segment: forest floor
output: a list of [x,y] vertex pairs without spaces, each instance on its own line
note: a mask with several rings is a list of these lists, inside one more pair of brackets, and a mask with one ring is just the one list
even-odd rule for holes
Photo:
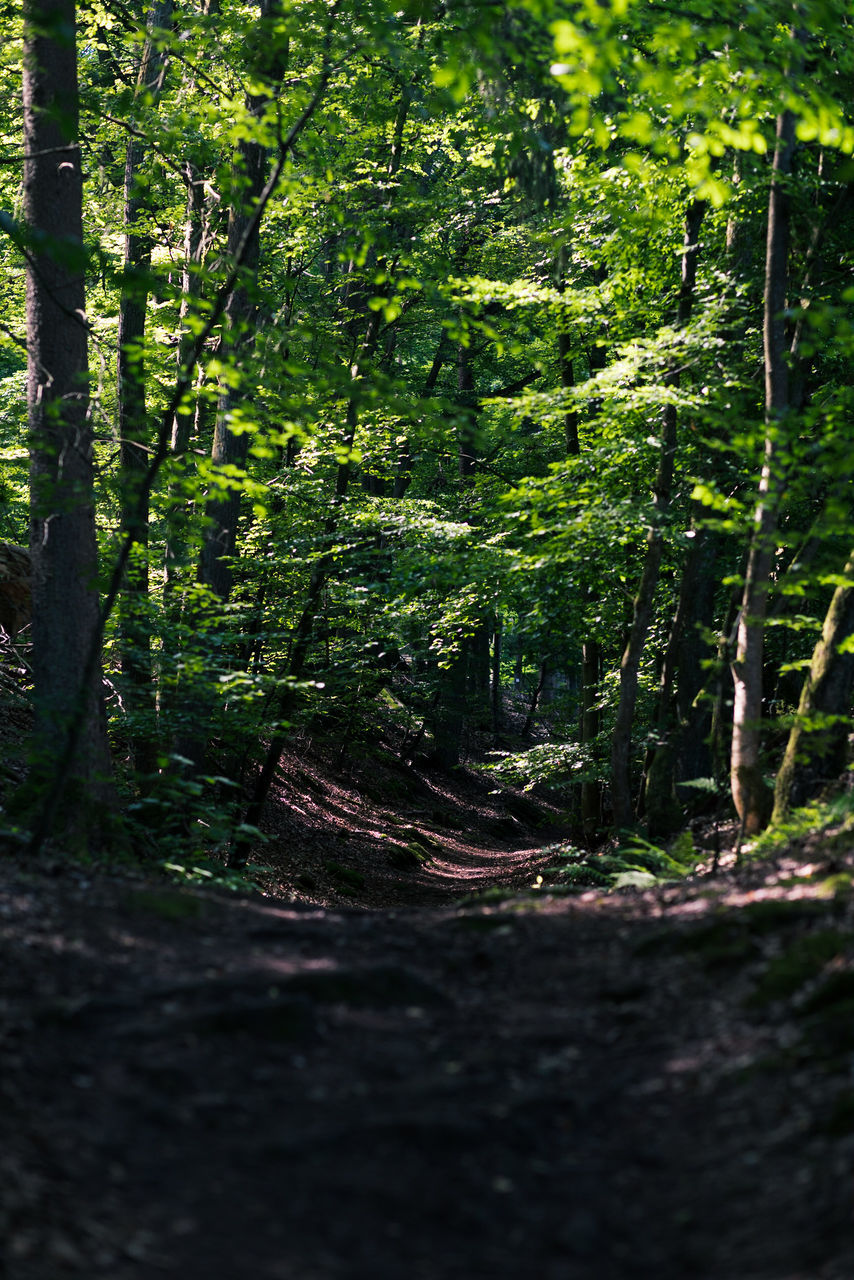
[[245,894],[175,884],[142,872],[0,857],[0,1277],[4,1280],[157,1280],[516,1280],[852,1280],[854,1270],[854,909],[849,891],[854,839],[788,849],[773,860],[639,891],[558,893],[530,887],[547,866],[560,816],[517,796],[497,796],[475,778],[359,764],[335,775],[306,753],[288,760],[271,813],[264,892]]

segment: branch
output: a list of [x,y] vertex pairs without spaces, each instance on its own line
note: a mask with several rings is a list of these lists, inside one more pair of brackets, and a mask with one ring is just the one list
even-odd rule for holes
[[191,182],[183,166],[165,153],[157,144],[153,142],[148,134],[137,128],[129,122],[113,116],[106,112],[101,112],[101,118],[117,125],[126,131],[131,137],[145,141],[148,147],[162,160],[164,164],[178,174],[186,186]]
[[27,350],[27,341],[19,336],[8,326],[4,323],[0,321],[0,332],[4,333],[10,340],[25,351]]
[[43,149],[39,151],[21,153],[0,159],[0,166],[13,166],[25,161],[49,155],[70,153],[79,151],[79,144],[71,143],[60,146]]
[[500,390],[493,392],[486,396],[480,397],[479,403],[498,398],[508,398],[512,397],[542,376],[542,371],[535,369],[513,383],[509,384]]

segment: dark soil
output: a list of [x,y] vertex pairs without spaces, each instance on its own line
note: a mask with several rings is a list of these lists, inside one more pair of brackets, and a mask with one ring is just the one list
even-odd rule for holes
[[[0,860],[0,1275],[6,1280],[181,1278],[185,1280],[471,1280],[530,1277],[558,1280],[850,1280],[854,1275],[852,1154],[854,1149],[854,915],[846,886],[847,849],[791,851],[776,863],[634,893],[561,895],[527,889],[549,858],[527,820],[473,779],[405,774],[391,810],[354,775],[332,782],[316,762],[292,759],[273,812],[266,897],[178,887],[156,877],[76,868],[58,858],[35,866]],[[502,882],[507,894],[463,895]]]

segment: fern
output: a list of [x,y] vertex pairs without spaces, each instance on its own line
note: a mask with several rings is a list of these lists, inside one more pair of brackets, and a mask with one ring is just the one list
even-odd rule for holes
[[600,887],[610,889],[645,883],[640,877],[654,877],[655,881],[671,880],[688,874],[693,868],[695,856],[689,833],[685,832],[676,841],[669,852],[653,844],[639,835],[632,834],[627,842],[615,850],[601,853],[580,849],[568,843],[550,846],[544,852],[551,854],[552,859],[544,873],[538,878],[534,888],[547,891],[552,888],[579,888]]

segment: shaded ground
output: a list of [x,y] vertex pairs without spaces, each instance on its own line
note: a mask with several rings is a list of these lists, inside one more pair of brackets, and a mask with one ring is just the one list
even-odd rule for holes
[[283,760],[263,825],[270,841],[260,853],[268,868],[256,876],[265,891],[321,905],[358,905],[370,908],[442,904],[492,886],[529,886],[543,861],[543,846],[562,835],[566,825],[559,810],[547,802],[496,784],[465,767],[451,772],[411,767],[388,749],[376,747],[353,754],[341,768],[330,767],[329,758],[306,742]]
[[[277,820],[278,884],[302,874],[315,877],[315,905],[305,887],[272,899],[178,889],[162,882],[0,861],[0,1274],[4,1280],[51,1280],[55,1277],[293,1280],[454,1280],[526,1276],[587,1280],[850,1280],[854,1273],[852,1154],[854,1150],[854,933],[845,848],[794,851],[782,864],[630,895],[521,893],[543,861],[528,833],[486,829],[509,816],[475,784],[457,784],[429,802],[431,833],[433,863],[397,869],[386,845],[407,844],[367,797],[357,814],[352,789],[315,778],[314,802],[347,811],[347,859],[331,859],[303,784],[304,812]],[[520,892],[459,904],[460,890],[504,878]],[[364,877],[361,885],[327,870],[332,860]],[[401,815],[427,838],[427,814]],[[473,805],[485,825],[468,829]]]

